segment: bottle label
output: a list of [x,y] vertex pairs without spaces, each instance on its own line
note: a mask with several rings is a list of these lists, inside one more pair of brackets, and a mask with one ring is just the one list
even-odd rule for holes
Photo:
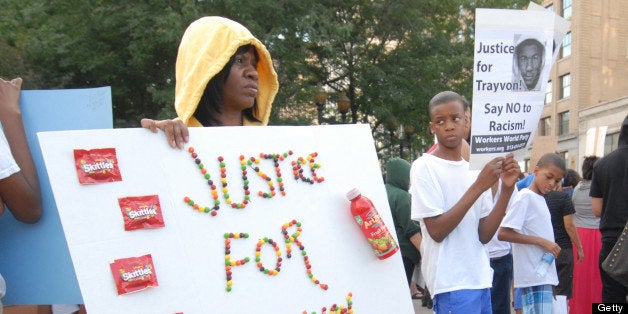
[[359,225],[367,239],[371,245],[375,253],[378,257],[387,256],[392,252],[393,254],[398,248],[397,243],[386,227],[377,211],[373,209],[361,215],[357,215],[354,217],[358,225]]

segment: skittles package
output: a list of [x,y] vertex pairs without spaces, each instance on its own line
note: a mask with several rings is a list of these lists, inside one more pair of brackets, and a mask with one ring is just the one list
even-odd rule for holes
[[146,196],[135,196],[120,198],[118,200],[124,221],[124,227],[126,231],[149,228],[160,228],[165,226],[158,195],[148,195]]
[[75,149],[74,152],[75,165],[80,185],[81,184],[92,184],[121,181],[122,179],[117,159],[115,148],[102,148],[89,150]]
[[118,295],[121,295],[142,290],[151,287],[157,287],[158,283],[154,266],[151,255],[149,254],[139,257],[132,257],[120,259],[116,259],[110,266],[117,289]]

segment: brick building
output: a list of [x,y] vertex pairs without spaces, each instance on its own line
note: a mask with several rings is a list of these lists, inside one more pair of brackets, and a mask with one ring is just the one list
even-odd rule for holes
[[[537,136],[556,136],[558,140],[556,150],[565,157],[567,167],[580,172],[583,157],[592,154],[592,144],[597,141],[590,139],[587,145],[587,131],[594,134],[597,127],[598,134],[606,128],[603,153],[607,154],[616,148],[621,123],[628,112],[628,18],[628,1],[622,0],[545,0],[540,4],[571,22],[571,26],[563,41],[559,55],[550,72],[550,80],[546,94],[545,104],[537,132]],[[529,164],[530,150],[523,156],[516,156],[526,161],[525,171],[532,171]],[[602,155],[599,150],[596,155]]]

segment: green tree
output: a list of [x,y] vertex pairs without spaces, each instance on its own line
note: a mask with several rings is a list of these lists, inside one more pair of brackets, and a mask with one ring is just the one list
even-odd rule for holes
[[[406,0],[394,1],[373,0],[319,1],[310,0],[292,1],[260,0],[246,3],[222,0],[206,1],[168,1],[164,0],[123,2],[110,0],[70,1],[31,0],[26,2],[15,0],[0,0],[0,76],[9,77],[19,74],[25,78],[25,88],[36,89],[112,86],[114,125],[118,127],[137,126],[141,117],[169,118],[174,116],[174,68],[179,40],[190,22],[204,15],[221,15],[241,22],[266,44],[272,54],[279,77],[280,91],[276,98],[270,124],[310,125],[316,121],[316,107],[313,102],[317,84],[322,84],[328,92],[331,109],[341,93],[346,93],[351,102],[350,122],[370,123],[380,157],[400,156],[411,159],[430,145],[432,140],[426,133],[428,121],[426,104],[434,93],[447,89],[454,90],[470,98],[473,54],[473,14],[475,7],[520,8],[528,2],[517,0],[451,1]],[[327,116],[334,117],[333,109]]]
[[273,35],[273,55],[279,62],[278,69],[282,85],[276,104],[275,121],[285,121],[303,117],[303,112],[310,112],[313,118],[313,100],[317,84],[323,84],[330,93],[332,102],[344,91],[351,100],[351,122],[371,123],[380,157],[400,156],[411,159],[433,141],[427,134],[428,117],[426,104],[433,95],[442,90],[454,90],[470,98],[473,54],[473,19],[475,7],[514,8],[523,6],[523,1],[415,1],[391,1],[349,0],[345,1],[317,1],[305,4],[308,8],[297,23],[284,23],[280,33]]

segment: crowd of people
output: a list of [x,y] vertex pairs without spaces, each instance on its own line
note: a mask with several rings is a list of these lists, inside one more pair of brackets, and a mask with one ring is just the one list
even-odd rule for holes
[[[611,154],[601,159],[595,156],[584,157],[581,176],[576,170],[566,168],[565,160],[556,153],[543,154],[530,175],[522,174],[511,155],[490,161],[480,172],[469,171],[468,135],[470,119],[467,101],[461,95],[448,91],[437,94],[429,103],[430,132],[435,135],[438,143],[411,164],[409,190],[410,195],[411,217],[401,216],[398,204],[390,202],[398,237],[407,241],[407,234],[401,226],[419,221],[421,236],[420,248],[401,250],[404,260],[419,251],[420,277],[425,279],[425,287],[414,287],[416,281],[409,280],[412,298],[420,292],[432,299],[434,311],[438,313],[520,313],[590,313],[593,303],[626,303],[626,287],[599,268],[615,244],[628,219],[626,186],[628,141],[628,115],[622,124],[618,148]],[[407,173],[391,172],[386,174],[386,183],[408,177]],[[548,265],[546,272],[538,270],[544,259]],[[406,277],[412,278],[411,272],[406,266]]]
[[[423,298],[423,304],[438,313],[510,313],[512,307],[525,313],[567,312],[567,303],[571,313],[587,313],[592,302],[626,302],[627,288],[600,270],[599,266],[615,243],[628,218],[627,200],[628,156],[628,116],[623,122],[617,150],[604,158],[586,157],[582,167],[582,178],[574,171],[566,168],[564,160],[555,153],[542,156],[530,176],[523,180],[519,165],[512,154],[494,158],[479,171],[470,171],[468,139],[471,121],[469,102],[462,96],[450,90],[436,94],[429,102],[430,133],[435,135],[438,145],[411,163],[400,158],[386,162],[386,188],[400,246],[408,287],[413,298]],[[267,125],[273,100],[278,90],[277,77],[267,48],[243,26],[234,21],[219,17],[204,17],[192,23],[183,35],[177,54],[175,104],[178,117],[170,120],[142,119],[141,126],[155,132],[162,130],[170,146],[180,148],[189,140],[188,127]],[[34,223],[42,216],[41,197],[37,175],[25,138],[19,106],[20,78],[9,81],[0,79],[0,120],[3,130],[0,134],[0,198],[19,222]],[[537,269],[546,253],[551,266],[542,274]],[[0,276],[0,301],[5,291],[5,283]],[[537,84],[535,80],[525,84],[531,89]]]
[[[439,143],[412,163],[409,191],[411,195],[412,220],[419,221],[422,233],[420,269],[426,281],[425,291],[432,291],[434,311],[438,313],[519,313],[590,313],[593,303],[626,303],[628,294],[626,287],[602,270],[600,266],[616,242],[628,219],[627,203],[628,147],[628,115],[622,124],[618,148],[612,153],[601,159],[595,156],[584,157],[581,176],[576,170],[566,168],[565,161],[558,154],[550,153],[542,156],[531,174],[513,182],[513,177],[520,174],[518,167],[508,167],[508,158],[490,161],[479,174],[468,170],[468,149],[464,150],[469,115],[465,114],[466,102],[462,96],[452,92],[443,92],[433,98],[429,105],[430,129]],[[544,255],[548,256],[548,270],[541,274],[538,269]],[[505,217],[494,222],[490,218],[494,213]],[[498,231],[486,228],[493,223],[500,225]],[[493,236],[487,244],[485,235],[492,232]],[[487,260],[493,272],[485,272]],[[471,245],[484,244],[484,250]],[[398,232],[398,238],[405,235]]]

